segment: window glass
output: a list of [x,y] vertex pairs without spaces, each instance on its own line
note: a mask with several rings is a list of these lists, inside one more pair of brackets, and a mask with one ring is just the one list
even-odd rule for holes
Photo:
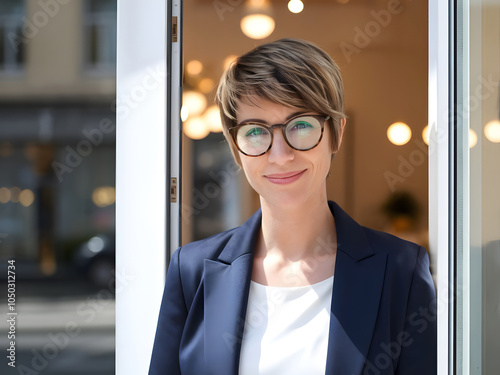
[[85,66],[88,72],[108,74],[114,74],[116,59],[116,0],[87,0],[85,11],[84,29],[85,43],[85,49],[84,54],[85,62]]
[[[470,237],[471,261],[470,267],[471,277],[471,306],[482,306],[472,309],[471,326],[473,333],[471,345],[471,371],[481,366],[483,374],[495,373],[500,367],[500,343],[498,339],[500,335],[500,177],[498,165],[500,158],[499,86],[500,78],[500,0],[473,2],[471,8],[471,33],[470,102],[471,114],[470,127],[472,131],[469,148],[477,140],[476,146],[470,149],[470,200],[471,204]],[[481,336],[481,340],[473,339]]]
[[500,341],[500,264],[500,175],[498,165],[500,158],[500,102],[499,92],[500,70],[500,0],[478,0],[458,6],[458,36],[464,40],[464,48],[457,46],[457,59],[464,67],[457,72],[458,101],[464,103],[457,120],[457,195],[456,199],[458,210],[456,217],[457,233],[456,273],[457,277],[456,293],[457,297],[456,312],[456,366],[459,374],[494,374],[500,367]]
[[[15,360],[8,360],[22,372],[52,374],[115,374],[115,282],[114,278],[115,258],[115,112],[116,82],[112,75],[96,78],[81,74],[81,60],[85,45],[82,36],[82,21],[86,16],[86,1],[26,1],[0,0],[0,265],[3,270],[2,277],[7,280],[7,264],[15,264],[15,312],[19,313],[11,345],[15,347]],[[116,44],[114,31],[106,36],[106,43],[112,46]],[[11,77],[18,68],[29,73],[16,80]],[[19,53],[15,56],[12,41],[18,40]],[[7,307],[7,294],[0,295],[0,303]],[[114,72],[114,59],[108,59],[110,69]],[[0,341],[5,344],[6,334]]]
[[24,64],[24,53],[26,41],[22,28],[24,24],[23,17],[25,14],[25,5],[23,0],[6,0],[1,2],[0,7],[0,73],[10,74],[20,72]]

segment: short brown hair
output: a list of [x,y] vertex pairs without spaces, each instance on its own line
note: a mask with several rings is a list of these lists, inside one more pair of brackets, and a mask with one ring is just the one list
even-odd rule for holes
[[220,110],[224,134],[229,144],[236,161],[240,164],[240,160],[238,152],[229,133],[228,129],[236,125],[236,116],[238,104],[242,102],[252,103],[252,98],[259,97],[285,106],[311,110],[331,117],[331,137],[332,153],[338,150],[344,111],[343,84],[339,68],[329,55],[313,43],[299,39],[285,38],[259,46],[236,59],[221,77],[216,95],[216,101]]

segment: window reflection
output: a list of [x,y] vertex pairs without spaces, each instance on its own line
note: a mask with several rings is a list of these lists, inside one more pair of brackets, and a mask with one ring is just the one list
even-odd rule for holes
[[[1,0],[0,5],[0,265],[6,265],[8,260],[16,260],[17,306],[20,316],[16,341],[16,364],[27,366],[36,362],[39,366],[31,370],[46,374],[115,374],[114,339],[115,177],[115,120],[116,0],[96,1],[43,1]],[[99,78],[86,74],[100,72]],[[3,336],[0,343],[5,348]]]
[[25,6],[24,1],[14,0],[3,0],[0,5],[0,73],[8,74],[18,73],[24,68],[25,56],[25,50],[26,38],[23,34],[22,28],[24,24],[22,17],[25,12]]
[[469,133],[470,150],[465,142],[457,151],[457,159],[470,161],[458,166],[469,176],[462,187],[459,183],[457,202],[463,206],[466,215],[470,209],[470,218],[457,217],[459,239],[463,237],[465,244],[459,246],[456,255],[457,268],[456,329],[456,367],[464,372],[491,374],[497,372],[500,365],[499,351],[500,321],[500,177],[498,171],[498,162],[500,158],[500,146],[498,142],[498,128],[500,97],[499,89],[500,73],[500,0],[480,1],[460,6],[464,21],[458,23],[458,31],[469,45],[462,50],[470,53],[464,56],[457,51],[458,56],[468,62],[460,76],[465,78],[466,87],[460,94],[466,107],[457,124],[462,134]]
[[114,74],[116,59],[116,0],[86,0],[84,35],[85,39],[85,62],[88,72],[93,73],[97,73]]

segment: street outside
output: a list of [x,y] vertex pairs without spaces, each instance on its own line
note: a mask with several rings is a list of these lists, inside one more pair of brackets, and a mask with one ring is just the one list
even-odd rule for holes
[[[7,299],[1,299],[3,316],[0,321],[0,347],[3,353],[0,360],[0,374],[53,375],[111,375],[115,373],[115,301],[113,293],[106,289],[92,288],[83,281],[74,280],[68,281],[59,281],[34,281],[17,283],[16,300],[16,315],[7,315]],[[12,324],[15,330],[15,368],[8,365],[11,360],[9,356],[10,340],[7,335]]]

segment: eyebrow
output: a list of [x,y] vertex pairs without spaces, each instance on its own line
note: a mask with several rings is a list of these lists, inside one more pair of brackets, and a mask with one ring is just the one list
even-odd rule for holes
[[[238,126],[245,123],[255,122],[258,123],[269,125],[269,123],[268,122],[261,119],[260,119],[250,118],[252,119],[247,119],[240,122],[235,125]],[[294,117],[299,116],[299,115],[308,113],[310,111],[306,111],[302,110],[303,111],[298,111],[291,114],[285,118],[285,123]]]

